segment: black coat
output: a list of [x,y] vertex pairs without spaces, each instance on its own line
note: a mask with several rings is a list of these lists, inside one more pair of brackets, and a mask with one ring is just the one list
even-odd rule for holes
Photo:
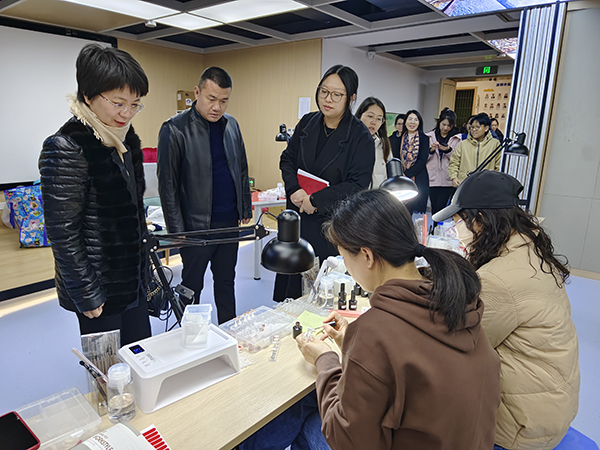
[[290,201],[290,196],[300,188],[297,177],[297,172],[299,168],[328,181],[330,186],[313,194],[312,199],[317,212],[311,215],[301,213],[301,235],[313,245],[315,252],[322,262],[326,257],[337,253],[336,249],[326,241],[321,231],[321,227],[327,215],[338,202],[370,185],[375,159],[374,141],[368,130],[361,121],[351,114],[346,114],[318,156],[316,156],[318,139],[323,125],[323,115],[320,111],[307,114],[300,120],[288,145],[281,155],[280,166],[288,200],[287,207],[296,211],[299,209]]
[[147,268],[148,258],[141,245],[142,237],[146,230],[143,202],[143,193],[145,189],[141,142],[131,127],[124,142],[129,150],[124,156],[126,163],[121,160],[116,148],[104,146],[94,135],[91,128],[72,118],[54,135],[45,140],[39,162],[46,229],[54,255],[56,288],[60,305],[68,310],[83,312],[93,310],[104,304],[103,315],[113,315],[138,305],[143,277]]
[[[159,135],[157,161],[159,191],[168,231],[174,233],[209,229],[211,224],[213,179],[209,126],[197,110],[195,101],[191,108],[169,119],[162,125]],[[239,125],[232,116],[225,114],[222,118],[224,149],[228,167],[235,186],[237,202],[238,220],[252,218],[252,209],[246,152]]]
[[[416,162],[408,169],[404,173],[405,176],[414,180],[418,189],[418,196],[405,203],[406,206],[410,212],[426,213],[427,201],[429,194],[429,177],[426,166],[429,157],[430,143],[429,137],[419,130],[419,151]],[[402,144],[402,136],[398,140],[398,146],[393,151],[393,156],[400,159],[401,148]]]

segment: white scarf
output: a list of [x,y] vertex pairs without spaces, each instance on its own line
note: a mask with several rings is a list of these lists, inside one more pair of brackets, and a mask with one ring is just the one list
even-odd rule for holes
[[128,123],[125,127],[114,127],[104,124],[90,108],[86,103],[78,101],[75,95],[70,94],[66,97],[69,102],[70,110],[73,115],[83,123],[93,129],[95,137],[108,147],[115,147],[118,151],[122,161],[123,159],[123,154],[128,151],[123,142],[132,123]]

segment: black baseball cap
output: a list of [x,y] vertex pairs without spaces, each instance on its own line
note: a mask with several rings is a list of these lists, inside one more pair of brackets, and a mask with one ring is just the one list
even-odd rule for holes
[[457,189],[452,198],[450,205],[433,215],[433,220],[436,222],[444,221],[456,214],[463,209],[500,209],[511,208],[519,205],[519,195],[524,188],[517,179],[505,173],[489,170],[483,171],[474,173],[467,177]]

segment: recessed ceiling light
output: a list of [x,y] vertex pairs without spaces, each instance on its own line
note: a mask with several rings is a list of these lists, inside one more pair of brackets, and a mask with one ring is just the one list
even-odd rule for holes
[[154,19],[160,17],[178,13],[179,11],[139,0],[62,0],[69,2],[92,7],[118,13],[140,18],[146,20]]
[[189,14],[183,13],[175,15],[156,19],[155,20],[159,23],[191,31],[221,25],[221,23],[201,17],[196,16]]
[[229,23],[246,20],[288,12],[306,8],[308,7],[293,0],[236,0],[234,1],[191,11],[189,11],[193,14],[225,23]]

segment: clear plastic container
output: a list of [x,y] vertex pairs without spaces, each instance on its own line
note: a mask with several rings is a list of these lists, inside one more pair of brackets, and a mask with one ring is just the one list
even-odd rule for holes
[[280,338],[291,333],[292,327],[296,319],[290,315],[280,311],[264,306],[259,307],[220,325],[219,327],[238,340],[240,348],[250,353],[255,353],[271,345],[274,336],[278,334]]
[[131,370],[128,364],[120,363],[110,367],[108,371],[107,395],[108,401],[108,412],[110,421],[114,423],[126,422],[134,418],[136,414],[136,408],[135,399],[133,391],[133,381],[131,375]]
[[208,339],[208,329],[211,322],[212,312],[212,305],[208,304],[199,304],[195,305],[187,305],[181,322],[182,336],[182,344],[184,348],[193,349],[206,348]]
[[41,442],[40,450],[63,450],[70,449],[81,441],[87,439],[101,431],[101,418],[77,388],[73,388],[53,395],[22,407],[17,411]]
[[334,293],[333,289],[334,283],[333,279],[328,276],[321,277],[317,302],[318,306],[328,309],[334,309]]

